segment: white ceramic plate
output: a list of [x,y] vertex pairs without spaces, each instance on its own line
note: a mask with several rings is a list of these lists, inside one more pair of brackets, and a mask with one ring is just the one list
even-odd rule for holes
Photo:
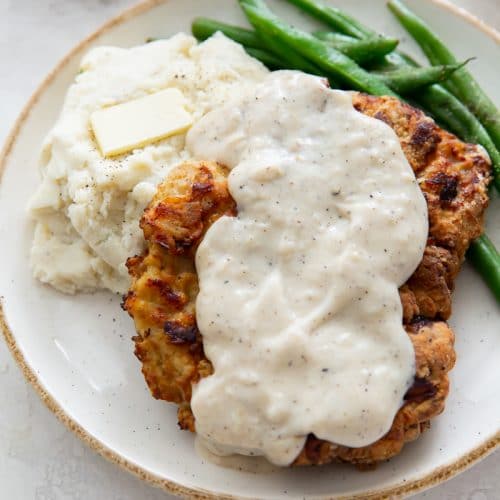
[[[499,444],[500,400],[497,387],[500,371],[500,311],[492,296],[474,272],[466,265],[457,283],[452,321],[457,337],[458,362],[451,376],[452,390],[444,414],[435,420],[430,431],[415,443],[408,445],[400,456],[370,472],[361,473],[352,467],[335,465],[319,468],[304,468],[257,475],[220,468],[200,459],[194,451],[193,436],[177,429],[175,407],[153,400],[144,384],[138,361],[133,357],[130,338],[134,333],[131,321],[119,308],[120,298],[106,293],[71,297],[62,295],[34,281],[27,265],[32,228],[25,214],[26,203],[38,183],[37,156],[42,139],[57,117],[66,89],[74,77],[81,56],[91,46],[98,44],[134,45],[151,36],[166,36],[188,28],[194,15],[205,15],[240,23],[244,20],[234,0],[171,0],[164,2],[149,0],[117,17],[73,50],[49,76],[26,107],[16,125],[0,160],[0,239],[2,246],[0,288],[3,312],[0,319],[10,348],[26,374],[48,405],[65,423],[102,454],[137,474],[176,493],[199,497],[249,497],[270,498],[360,496],[364,498],[410,493],[447,479],[484,456]],[[496,102],[500,101],[498,79],[499,35],[443,2],[412,0],[410,5],[437,28],[446,42],[462,58],[478,56],[471,68]],[[385,7],[383,0],[336,0],[335,4],[346,9],[376,29],[407,39]],[[489,233],[500,246],[499,203],[496,199],[489,211]],[[298,16],[297,11],[281,2],[273,2],[277,9],[298,23],[312,27],[310,20]],[[404,41],[408,49],[418,54],[414,46]]]

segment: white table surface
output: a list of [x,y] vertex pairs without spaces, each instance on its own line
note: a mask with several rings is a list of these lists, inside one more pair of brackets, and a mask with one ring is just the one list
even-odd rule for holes
[[[152,500],[173,498],[167,494],[144,483],[100,457],[63,426],[43,404],[36,393],[26,382],[10,355],[4,342],[0,340],[0,500],[57,500],[61,499]],[[21,108],[44,76],[73,45],[111,16],[135,2],[131,0],[0,0],[0,143],[2,143]],[[442,500],[489,500],[500,499],[500,452],[496,452],[472,469],[442,485],[414,497],[415,499]],[[457,4],[467,7],[474,5],[475,13],[500,30],[500,15],[499,0],[456,0]]]

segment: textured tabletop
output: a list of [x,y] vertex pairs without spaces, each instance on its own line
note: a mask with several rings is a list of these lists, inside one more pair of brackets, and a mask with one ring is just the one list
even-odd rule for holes
[[[21,373],[8,352],[4,342],[0,340],[0,498],[11,500],[101,499],[112,500],[151,500],[172,498],[166,494],[147,485],[100,457],[57,421],[22,377]],[[111,16],[136,2],[129,0],[0,0],[0,107],[2,114],[0,125],[0,143],[2,143],[21,108],[44,76],[73,45]],[[500,500],[500,452],[496,452],[475,467],[444,484],[413,498],[418,499],[441,500]],[[475,13],[500,30],[500,17],[499,0],[455,0],[457,4],[467,8],[474,6]]]

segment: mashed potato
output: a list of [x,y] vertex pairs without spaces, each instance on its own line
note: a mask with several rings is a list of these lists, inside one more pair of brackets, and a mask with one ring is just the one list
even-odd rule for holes
[[209,111],[221,105],[236,93],[242,92],[265,77],[268,69],[246,54],[241,46],[218,34],[200,45],[190,36],[179,34],[170,39],[128,49],[105,47],[95,48],[83,59],[80,73],[69,90],[59,119],[45,141],[40,160],[42,182],[30,203],[29,210],[36,223],[31,259],[34,276],[64,292],[90,291],[103,288],[122,293],[129,287],[129,280],[125,265],[127,257],[142,252],[143,238],[138,223],[143,210],[155,192],[157,184],[163,180],[171,168],[191,157],[185,147],[185,134],[179,134],[128,154],[105,159],[98,149],[89,124],[91,113],[97,109],[131,100],[167,88],[177,88],[183,93],[195,121]]

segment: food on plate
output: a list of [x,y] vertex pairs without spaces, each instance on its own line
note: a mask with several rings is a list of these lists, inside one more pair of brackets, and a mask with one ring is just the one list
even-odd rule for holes
[[[182,34],[129,49],[102,47],[90,51],[67,95],[61,116],[45,142],[41,158],[42,182],[29,206],[36,225],[30,261],[36,278],[66,293],[104,289],[126,293],[123,306],[136,323],[135,350],[153,397],[177,403],[179,426],[197,433],[201,444],[215,454],[261,455],[280,466],[343,462],[373,464],[399,454],[404,444],[417,438],[443,409],[448,391],[448,373],[455,363],[454,336],[446,322],[451,313],[451,293],[466,251],[497,297],[500,290],[500,255],[482,231],[490,180],[499,188],[498,111],[471,76],[433,32],[398,0],[388,6],[425,51],[433,66],[421,68],[411,57],[397,50],[398,40],[378,34],[341,11],[315,0],[288,0],[335,30],[309,33],[290,25],[270,10],[264,0],[238,0],[253,29],[241,28],[201,17],[192,22],[193,38]],[[420,111],[403,102],[408,97],[451,132]]]
[[[367,465],[397,455],[405,442],[415,439],[443,409],[448,389],[447,373],[454,365],[453,334],[445,322],[451,311],[450,292],[470,241],[480,235],[487,198],[490,162],[481,147],[465,143],[443,130],[421,112],[393,98],[352,93],[352,106],[370,118],[365,129],[341,130],[354,151],[337,152],[339,123],[350,129],[349,113],[342,114],[330,100],[332,93],[315,77],[277,72],[256,87],[245,106],[239,101],[207,115],[188,133],[188,145],[198,156],[218,160],[186,163],[176,168],[161,186],[140,221],[148,247],[145,253],[128,261],[133,284],[123,304],[136,323],[136,353],[153,396],[177,403],[180,427],[200,431],[214,451],[264,454],[278,464],[319,464],[338,460]],[[343,245],[335,246],[335,238],[323,241],[322,210],[331,210],[330,216],[348,213],[361,193],[367,197],[363,210],[381,204],[376,212],[360,217],[366,223],[383,224],[384,197],[371,203],[378,188],[404,220],[382,231],[365,230],[367,239],[377,236],[388,252],[397,247],[399,230],[405,252],[392,254],[382,283],[403,263],[403,272],[392,286],[399,289],[399,327],[415,351],[416,365],[407,362],[405,347],[387,333],[393,320],[385,318],[385,328],[378,330],[375,321],[367,321],[371,334],[383,330],[385,352],[397,352],[401,362],[392,372],[388,361],[378,357],[376,345],[369,344],[374,352],[359,357],[343,349],[338,329],[356,302],[353,334],[362,345],[366,339],[363,335],[364,296],[351,295],[341,276],[345,270],[354,288],[366,278],[363,243],[350,233]],[[383,166],[392,136],[386,136],[387,144],[372,150],[365,143],[381,121],[391,127],[427,201],[429,232],[418,209],[401,208],[388,177],[375,189],[377,173],[362,169],[360,157],[375,170]],[[355,381],[340,387],[328,385],[364,360],[374,371],[384,365],[387,370],[384,383]],[[375,278],[362,285],[375,310],[391,296]],[[371,250],[373,274],[386,253],[375,245]],[[268,271],[252,274],[259,265],[252,260],[267,255]],[[393,184],[413,200],[401,172]],[[252,206],[264,220],[248,221],[245,214]],[[318,182],[315,164],[333,172]],[[342,412],[373,411],[370,417],[342,416]],[[352,161],[351,169],[336,170],[339,158]],[[330,292],[334,283],[344,290],[342,300]],[[316,239],[320,248],[305,243],[314,257],[303,251],[303,242]],[[317,213],[304,202],[316,194]],[[280,178],[298,185],[280,191]],[[280,202],[282,211],[265,208],[268,202]],[[309,411],[317,419],[312,427],[307,427]],[[241,284],[255,284],[255,297]],[[375,391],[351,397],[360,388]],[[342,220],[336,219],[337,229],[342,237]],[[302,387],[297,375],[312,384]],[[306,343],[300,334],[305,331],[311,337]],[[290,376],[291,388],[279,373]],[[303,176],[293,177],[295,164]],[[318,306],[326,316],[315,318]],[[308,103],[307,115],[297,110]],[[396,391],[392,400],[383,390]],[[333,411],[329,402],[342,401]],[[297,213],[287,203],[296,200]],[[338,256],[351,251],[346,262]],[[341,184],[340,190],[332,189],[331,182]],[[302,353],[311,364],[305,369]],[[287,259],[298,259],[287,269]],[[350,271],[352,257],[358,268]],[[301,275],[291,278],[293,268]],[[324,288],[314,289],[324,279]],[[291,404],[294,393],[298,408]],[[247,411],[255,427],[249,425]]]
[[[129,256],[142,251],[144,243],[137,221],[162,180],[173,166],[190,159],[184,145],[188,113],[194,121],[212,109],[221,105],[236,91],[242,91],[262,79],[269,72],[260,63],[246,54],[241,46],[220,35],[198,45],[193,37],[179,34],[171,38],[132,48],[101,47],[91,50],[83,59],[80,72],[69,90],[59,119],[46,138],[40,160],[42,181],[30,204],[30,214],[37,224],[31,254],[31,265],[36,278],[64,292],[70,293],[91,291],[102,288],[121,293],[127,290],[129,283],[125,262]],[[92,128],[93,117],[98,139],[109,141],[103,147],[134,149],[123,154],[107,157],[102,155]],[[150,99],[157,110],[170,103],[170,113],[164,112],[160,130],[154,129]],[[177,134],[141,147],[133,147],[173,131]],[[171,113],[174,106],[177,111],[173,121]]]

